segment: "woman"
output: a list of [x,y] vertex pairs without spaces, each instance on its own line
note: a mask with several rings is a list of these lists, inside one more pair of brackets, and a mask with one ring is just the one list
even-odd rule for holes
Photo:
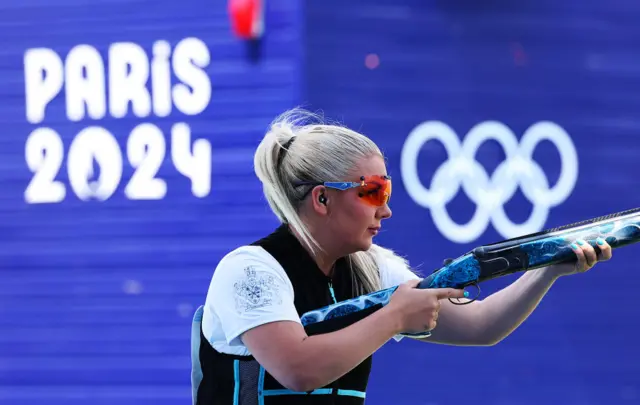
[[[574,246],[576,264],[558,265],[526,273],[511,285],[481,301],[461,306],[451,304],[446,298],[464,299],[464,291],[454,289],[416,290],[419,278],[400,256],[372,243],[383,221],[392,215],[387,202],[392,188],[382,153],[370,139],[344,127],[305,122],[311,115],[300,110],[292,110],[275,121],[257,149],[254,164],[268,203],[283,224],[273,233],[250,245],[240,247],[225,256],[214,271],[204,308],[199,355],[203,377],[197,392],[198,404],[359,404],[364,402],[373,353],[388,341],[403,332],[432,331],[432,335],[422,341],[452,345],[490,346],[502,340],[527,318],[558,277],[586,271],[598,262],[612,258],[610,246],[600,239],[600,258],[589,244],[578,240]],[[316,330],[305,329],[300,322],[300,314],[339,301],[400,284],[387,306],[349,324]],[[343,190],[340,184],[353,185]]]

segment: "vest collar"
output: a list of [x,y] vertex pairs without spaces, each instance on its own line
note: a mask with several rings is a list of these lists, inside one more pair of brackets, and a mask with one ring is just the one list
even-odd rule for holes
[[293,269],[300,269],[308,273],[308,275],[326,281],[330,280],[335,277],[339,266],[337,265],[345,260],[340,258],[334,266],[333,277],[327,276],[319,267],[311,255],[293,233],[290,229],[288,224],[282,224],[277,228],[273,234],[273,247],[285,254],[280,255],[279,261],[285,261],[281,264]]

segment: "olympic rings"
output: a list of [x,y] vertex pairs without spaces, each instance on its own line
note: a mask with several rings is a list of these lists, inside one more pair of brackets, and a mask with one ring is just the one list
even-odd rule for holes
[[[538,122],[526,130],[519,144],[513,132],[503,123],[492,121],[482,122],[473,127],[462,143],[451,127],[440,121],[428,121],[417,126],[407,137],[401,153],[401,176],[408,194],[420,206],[430,209],[433,220],[439,231],[450,240],[459,243],[471,242],[481,236],[490,223],[506,239],[541,230],[547,220],[550,208],[563,202],[572,192],[578,177],[578,161],[576,149],[569,135],[557,124],[546,121]],[[421,148],[428,140],[440,140],[448,154],[448,160],[436,170],[428,189],[421,183],[417,170],[417,160]],[[561,161],[561,174],[556,184],[551,187],[544,171],[533,158],[534,149],[542,140],[548,140],[559,150]],[[504,150],[506,157],[490,176],[476,160],[477,151],[482,143],[492,139],[497,141]],[[472,220],[465,224],[458,224],[451,219],[445,207],[456,195],[460,189],[477,205]],[[513,223],[504,211],[504,204],[512,198],[519,186],[523,194],[533,205],[533,212],[523,224]]]

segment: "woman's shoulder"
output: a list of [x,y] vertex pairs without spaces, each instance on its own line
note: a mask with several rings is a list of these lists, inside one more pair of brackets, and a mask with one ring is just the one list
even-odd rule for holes
[[225,254],[220,260],[214,270],[212,278],[212,283],[218,282],[222,279],[234,279],[240,277],[263,275],[275,276],[287,281],[286,273],[280,263],[267,251],[260,246],[252,245],[244,245],[236,248]]
[[247,264],[258,264],[270,266],[277,265],[278,263],[272,255],[260,246],[254,245],[242,245],[230,251],[223,256],[218,263],[217,268],[223,268],[229,266],[237,267],[238,264],[246,263]]

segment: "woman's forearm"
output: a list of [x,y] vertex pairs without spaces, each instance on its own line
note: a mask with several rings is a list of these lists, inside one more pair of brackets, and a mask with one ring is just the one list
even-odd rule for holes
[[530,315],[558,277],[552,268],[542,268],[534,271],[527,272],[513,283],[483,300],[466,305],[455,305],[444,301],[440,314],[438,326],[433,332],[431,337],[423,340],[428,342],[455,345],[486,346],[495,344],[506,337],[521,324]]
[[551,268],[543,268],[535,271],[527,272],[512,284],[481,301],[478,306],[478,318],[481,323],[478,330],[482,331],[481,341],[494,344],[505,338],[524,322],[537,306],[556,280],[557,277]]
[[388,308],[384,308],[360,321],[336,332],[308,337],[299,347],[294,357],[295,361],[291,371],[290,376],[293,381],[294,390],[301,391],[308,391],[328,384],[348,372],[372,354],[396,334],[399,333],[398,322],[398,316]]
[[594,248],[583,240],[577,240],[575,244],[571,245],[576,255],[576,261],[563,263],[527,272],[512,284],[481,301],[474,302],[464,306],[459,306],[448,303],[442,307],[440,313],[441,321],[428,341],[439,343],[458,345],[493,345],[505,338],[523,322],[531,314],[554,283],[558,278],[567,275],[585,272],[592,268],[597,262],[609,260],[612,256],[611,248],[603,239],[597,241],[600,251],[600,255],[596,254]]

